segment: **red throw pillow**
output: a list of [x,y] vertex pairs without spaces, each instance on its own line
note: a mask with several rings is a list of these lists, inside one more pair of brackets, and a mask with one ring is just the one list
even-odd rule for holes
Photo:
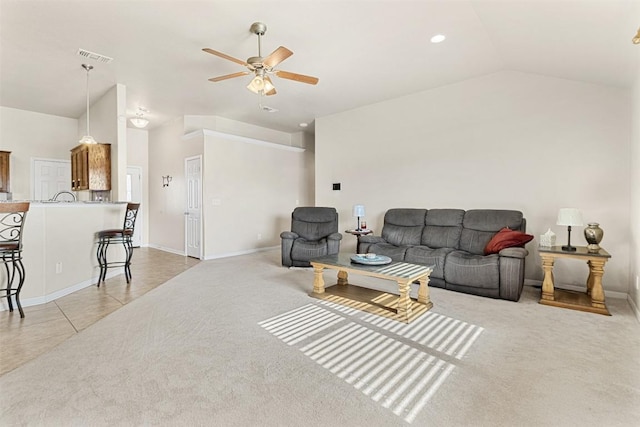
[[518,231],[509,229],[508,227],[504,227],[496,234],[493,237],[487,244],[484,250],[484,254],[487,255],[497,253],[503,249],[511,247],[520,247],[532,240],[535,236]]

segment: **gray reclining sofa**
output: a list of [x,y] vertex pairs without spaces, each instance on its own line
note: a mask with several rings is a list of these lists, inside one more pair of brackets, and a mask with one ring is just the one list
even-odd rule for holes
[[504,227],[524,232],[526,228],[526,221],[521,211],[505,210],[415,209],[391,209],[386,212],[381,236],[361,236],[357,253],[374,253],[391,257],[395,261],[403,261],[420,264],[436,265],[431,275],[429,285],[482,296],[518,301],[522,291],[524,281],[525,259],[528,252],[524,247],[513,247],[502,249],[498,254],[484,255],[484,248],[494,235]]

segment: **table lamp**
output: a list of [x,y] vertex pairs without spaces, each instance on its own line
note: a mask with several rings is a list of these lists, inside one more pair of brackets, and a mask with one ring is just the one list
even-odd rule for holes
[[562,250],[571,252],[576,251],[576,247],[572,246],[570,241],[571,231],[571,226],[582,226],[583,224],[582,214],[578,209],[574,208],[560,208],[557,219],[557,225],[568,226],[568,238],[567,245],[562,246]]
[[352,215],[353,217],[357,217],[357,226],[355,230],[356,231],[361,231],[360,224],[360,218],[365,216],[365,209],[364,205],[354,205],[353,208]]

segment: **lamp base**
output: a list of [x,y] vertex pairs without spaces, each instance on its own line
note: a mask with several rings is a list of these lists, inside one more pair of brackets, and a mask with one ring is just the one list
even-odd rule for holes
[[562,248],[563,251],[574,252],[576,251],[576,247],[569,245],[562,246]]

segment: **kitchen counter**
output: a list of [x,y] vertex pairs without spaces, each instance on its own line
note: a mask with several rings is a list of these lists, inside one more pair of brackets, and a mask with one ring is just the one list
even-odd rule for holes
[[[26,272],[26,278],[21,293],[22,306],[27,306],[45,303],[96,283],[99,271],[96,255],[97,247],[95,233],[101,230],[121,227],[127,202],[105,202],[89,203],[80,201],[74,202],[50,202],[32,201],[25,221],[23,240],[23,261]],[[109,248],[109,259],[124,258],[124,250],[117,244]],[[123,269],[110,269],[107,278],[123,273]],[[1,299],[0,309],[7,309],[6,299]]]

